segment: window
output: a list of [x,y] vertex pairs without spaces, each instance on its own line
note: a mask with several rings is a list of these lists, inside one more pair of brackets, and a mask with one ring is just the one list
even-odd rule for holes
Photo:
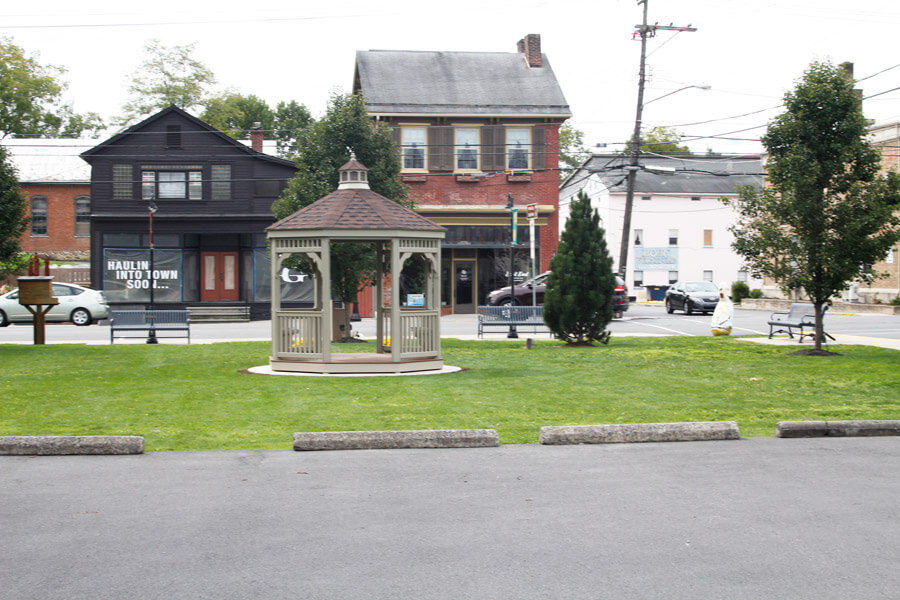
[[180,166],[162,167],[144,166],[141,173],[142,191],[143,200],[168,199],[183,199],[198,200],[202,199],[202,166]]
[[402,146],[403,170],[425,170],[426,146],[426,127],[402,127]]
[[698,196],[692,196],[691,199],[691,201],[699,201],[702,199]]
[[211,177],[211,196],[212,200],[227,200],[231,199],[231,165],[212,165],[210,173]]
[[90,236],[90,198],[86,196],[80,196],[75,198],[75,224],[74,235],[77,237],[85,237]]
[[650,201],[652,198],[652,196],[641,196],[641,200],[644,201]]
[[508,170],[525,169],[529,169],[529,151],[531,143],[531,128],[506,128],[507,159]]
[[678,279],[678,271],[669,271],[668,276],[668,281],[669,285],[677,283]]
[[44,237],[48,235],[48,202],[46,197],[40,196],[31,197],[30,207],[31,215],[31,237]]
[[712,282],[713,280],[713,271],[711,270],[704,270],[703,273],[703,280],[705,281]]
[[643,246],[643,229],[634,229],[634,246]]
[[678,246],[678,229],[670,229],[668,239],[669,246]]
[[477,170],[479,167],[478,155],[479,141],[479,130],[475,128],[455,128],[455,135],[456,163],[456,170]]
[[713,230],[709,229],[705,229],[703,232],[703,246],[709,248],[713,246]]
[[166,146],[170,148],[179,148],[182,146],[181,125],[167,125],[166,130]]
[[748,275],[747,271],[743,270],[737,272],[737,281],[746,282],[748,281]]
[[639,287],[643,286],[643,271],[634,271],[633,276],[633,283],[634,287]]
[[113,196],[113,200],[132,199],[133,194],[133,190],[132,186],[133,182],[133,169],[131,164],[112,164]]

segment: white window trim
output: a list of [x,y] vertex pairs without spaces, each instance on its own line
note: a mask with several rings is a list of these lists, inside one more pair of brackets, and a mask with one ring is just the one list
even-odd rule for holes
[[[454,172],[461,173],[474,173],[481,172],[482,156],[481,141],[481,127],[470,124],[464,125],[454,125],[454,132],[453,136],[454,142],[453,160]],[[475,131],[476,139],[475,148],[476,156],[476,164],[475,168],[460,168],[458,165],[458,152],[460,148],[457,137],[458,131],[463,129]]]
[[[506,126],[504,131],[505,141],[505,155],[504,162],[505,166],[508,171],[517,172],[532,171],[532,156],[533,130],[533,126]],[[510,167],[510,153],[513,148],[509,141],[509,133],[512,131],[526,131],[528,135],[528,140],[525,145],[526,159],[526,167]]]
[[[426,123],[399,123],[401,131],[400,143],[401,149],[401,153],[400,157],[401,163],[401,173],[427,173],[429,161],[428,153],[428,129],[429,125]],[[406,168],[405,163],[406,151],[407,147],[404,143],[404,134],[406,130],[411,130],[414,129],[421,129],[424,135],[423,152],[423,168]]]

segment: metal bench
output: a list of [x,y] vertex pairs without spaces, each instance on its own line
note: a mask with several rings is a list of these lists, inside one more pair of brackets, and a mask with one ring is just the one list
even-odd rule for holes
[[[111,311],[110,316],[110,337],[112,345],[115,338],[158,337],[186,337],[190,344],[190,313],[186,310],[154,310],[133,310]],[[134,332],[138,332],[143,335],[127,335]]]
[[[773,312],[767,323],[770,327],[769,340],[776,333],[786,333],[793,339],[793,329],[799,330],[799,342],[802,342],[804,337],[813,337],[815,333],[815,312],[814,305],[810,303],[792,303],[788,312]],[[828,305],[823,305],[822,310],[823,325]],[[834,341],[834,337],[823,331],[824,335]],[[805,328],[811,329],[811,331],[806,330]]]
[[543,306],[525,306],[508,305],[504,306],[477,306],[478,337],[482,339],[485,329],[492,327],[499,327],[506,328],[522,326],[533,326],[534,328],[546,326],[543,320]]

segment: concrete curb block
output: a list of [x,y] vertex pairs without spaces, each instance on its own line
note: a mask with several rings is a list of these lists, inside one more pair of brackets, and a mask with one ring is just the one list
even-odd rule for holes
[[741,439],[737,423],[733,421],[721,422],[648,423],[575,426],[549,426],[540,428],[540,443],[548,445],[657,442],[728,440]]
[[354,431],[332,432],[298,432],[293,434],[293,449],[299,451],[369,449],[432,448],[499,447],[499,437],[497,431],[492,429],[469,429],[467,430],[418,430],[396,431]]
[[796,421],[778,422],[776,426],[776,437],[785,438],[830,437],[896,436],[900,435],[900,420],[871,420],[867,421]]
[[142,454],[144,450],[144,438],[137,436],[0,436],[0,455],[109,455]]

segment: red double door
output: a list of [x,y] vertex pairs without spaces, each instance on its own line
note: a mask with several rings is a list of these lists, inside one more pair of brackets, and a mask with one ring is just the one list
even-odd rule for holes
[[235,301],[239,300],[238,279],[238,252],[201,252],[201,301]]

